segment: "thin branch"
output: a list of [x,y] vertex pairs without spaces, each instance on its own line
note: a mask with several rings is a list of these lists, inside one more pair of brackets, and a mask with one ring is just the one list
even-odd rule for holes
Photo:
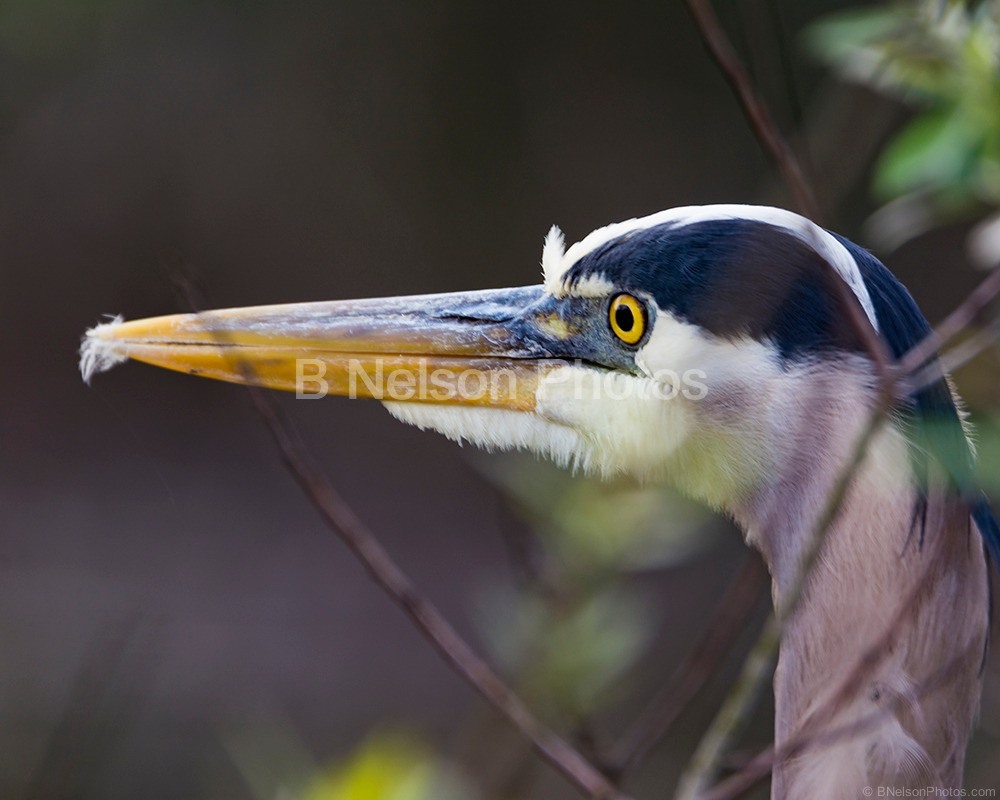
[[757,555],[750,553],[747,557],[716,607],[713,617],[698,643],[679,665],[632,726],[621,738],[607,759],[607,771],[617,777],[636,767],[656,744],[664,738],[672,726],[716,671],[721,660],[754,611],[761,590],[766,584],[766,571]]
[[763,688],[771,672],[781,639],[781,627],[776,616],[772,614],[744,662],[740,675],[708,729],[702,737],[695,752],[681,777],[676,796],[677,800],[696,800],[716,778],[721,769],[724,758],[734,740],[742,733],[762,693]]
[[589,797],[604,799],[621,797],[611,783],[564,740],[538,720],[484,659],[472,649],[430,601],[420,594],[384,548],[365,526],[309,459],[301,442],[263,390],[251,386],[252,399],[281,453],[284,463],[326,523],[342,540],[360,561],[375,583],[393,599],[451,667],[463,677],[532,743],[537,752]]
[[[885,414],[892,405],[895,376],[891,371],[886,347],[845,282],[838,279],[833,284],[851,323],[872,358],[878,380],[878,397],[875,410],[856,444],[846,468],[841,473],[827,500],[816,526],[804,547],[796,577],[780,605],[770,617],[745,662],[742,673],[700,743],[682,778],[677,797],[684,800],[696,797],[715,779],[731,743],[746,724],[770,674],[785,626],[801,600],[810,573],[820,555],[828,533],[836,519],[857,468],[865,457],[868,445],[881,426]],[[707,47],[733,89],[760,144],[776,165],[800,212],[814,220],[818,218],[818,207],[798,162],[731,45],[708,0],[684,0]]]
[[[325,523],[358,559],[371,578],[403,611],[413,624],[452,669],[460,675],[529,741],[538,754],[584,794],[595,800],[628,800],[610,781],[565,740],[538,719],[490,665],[468,644],[434,605],[420,593],[382,545],[330,483],[309,452],[296,430],[264,390],[253,384],[253,373],[248,364],[239,363],[253,404],[263,420],[279,451],[284,464]],[[190,284],[178,278],[177,283],[186,294],[194,311],[200,306]]]
[[[843,281],[835,281],[841,302],[874,361],[879,387],[877,406],[863,434],[859,438],[847,468],[842,472],[805,547],[795,580],[764,628],[744,664],[742,674],[703,737],[681,781],[678,797],[687,800],[701,794],[718,774],[725,753],[747,721],[769,675],[778,650],[784,627],[802,598],[809,574],[819,557],[827,535],[834,522],[854,476],[893,401],[899,380],[924,364],[977,316],[1000,291],[999,268],[926,340],[908,353],[890,373],[886,348]],[[708,0],[684,0],[707,47],[733,89],[760,144],[778,168],[801,213],[816,220],[817,205],[800,166],[728,40]],[[862,659],[859,669],[867,669],[867,659]]]
[[[778,169],[784,183],[794,199],[797,210],[804,216],[819,224],[820,212],[813,193],[795,154],[783,135],[745,67],[738,57],[708,0],[685,0],[685,4],[693,17],[703,42],[732,88],[759,143]],[[885,347],[854,294],[845,281],[835,274],[833,285],[841,306],[875,364],[879,376],[885,379],[889,365],[889,358]]]
[[[785,80],[785,86],[787,90],[787,99],[793,127],[802,129],[805,116],[799,84],[796,74],[795,65],[789,44],[793,37],[789,35],[779,2],[775,0],[766,0],[767,11],[772,27],[775,32],[776,49]],[[809,172],[814,174],[812,167],[809,150],[806,146],[807,140],[803,140],[804,162],[810,167]]]
[[780,132],[773,118],[756,89],[747,71],[729,41],[708,0],[685,0],[685,4],[694,19],[704,43],[732,88],[758,140],[781,174],[784,182],[791,192],[799,212],[813,220],[819,220],[819,211],[814,195],[809,186],[797,158]]
[[[889,385],[895,378],[892,360],[886,344],[867,315],[854,291],[832,266],[828,265],[832,275],[831,283],[839,299],[841,309],[846,313],[848,321],[860,340],[873,363],[880,390]],[[817,245],[816,252],[822,252]]]
[[[700,744],[682,781],[678,798],[702,797],[720,770],[723,757],[732,741],[745,724],[763,687],[778,649],[785,624],[801,600],[808,576],[819,557],[827,534],[834,521],[855,473],[893,402],[899,384],[906,383],[910,392],[914,388],[907,380],[906,364],[911,361],[919,367],[936,354],[939,348],[971,323],[1000,291],[1000,282],[996,270],[945,321],[938,329],[896,363],[886,379],[881,382],[881,393],[874,413],[857,443],[851,459],[829,497],[819,524],[807,544],[796,579],[780,606],[770,618],[746,661],[740,677]],[[918,581],[905,602],[901,604],[887,633],[864,654],[852,672],[813,720],[812,725],[823,714],[829,714],[885,656],[898,632],[903,617],[924,587],[924,581]],[[752,785],[769,773],[777,761],[762,754],[737,775],[753,773]],[[997,328],[991,325],[983,336],[976,337],[972,352],[996,340]],[[719,794],[720,798],[738,796],[734,794]],[[732,786],[738,784],[734,776]]]
[[934,330],[934,331],[902,357],[897,369],[904,375],[913,373],[940,352],[952,339],[980,317],[982,313],[1000,293],[1000,266],[991,272]]
[[522,520],[500,489],[495,490],[497,526],[503,543],[514,578],[520,588],[524,590],[535,590],[546,596],[550,596],[554,591],[549,568],[535,533]]
[[911,392],[915,392],[941,379],[942,373],[950,374],[975,358],[1000,340],[1000,320],[995,320],[989,325],[958,345],[940,355],[940,364],[930,363],[906,381],[906,385]]
[[[919,605],[943,557],[936,551],[928,551],[925,558],[926,565],[898,605],[884,632],[861,655],[849,673],[842,679],[837,687],[810,716],[799,731],[779,748],[769,748],[754,758],[733,776],[698,795],[700,800],[732,800],[751,788],[771,773],[775,766],[799,754],[807,748],[816,744],[829,743],[851,733],[856,735],[882,719],[883,709],[871,717],[864,717],[839,727],[827,730],[823,727],[831,722],[837,710],[846,706],[857,689],[892,652],[906,624],[910,621],[914,608]],[[949,663],[940,674],[936,673],[917,692],[917,697],[952,673],[959,663],[968,658],[968,653],[962,653]],[[882,401],[887,403],[893,388],[888,385]],[[874,419],[883,419],[888,406],[884,406]],[[947,543],[940,539],[936,544],[942,549]],[[852,477],[856,466],[847,471]]]
[[831,729],[805,730],[790,739],[780,748],[769,748],[753,758],[743,769],[713,787],[700,796],[698,800],[736,800],[767,777],[776,766],[798,756],[808,748],[828,746],[859,736],[877,727],[884,722],[906,702],[916,701],[947,684],[970,654],[966,651],[955,656],[921,685],[908,694],[893,696],[885,706],[864,716]]
[[678,800],[693,800],[701,795],[716,778],[721,770],[725,754],[733,741],[745,727],[769,677],[785,627],[797,608],[804,594],[808,578],[820,556],[828,534],[840,511],[857,469],[867,454],[868,446],[881,427],[892,398],[889,383],[884,383],[880,398],[868,422],[856,442],[850,458],[827,497],[826,503],[803,549],[795,579],[768,620],[744,663],[743,670],[713,721],[703,736],[681,780],[677,794]]
[[[828,744],[840,738],[847,732],[856,735],[868,727],[884,719],[885,709],[832,729],[824,730],[823,726],[831,722],[838,708],[843,708],[870,674],[892,653],[904,627],[911,618],[913,608],[920,604],[920,598],[925,595],[943,556],[936,551],[927,551],[926,565],[896,609],[883,634],[870,645],[857,661],[852,669],[840,682],[837,688],[804,723],[801,729],[779,748],[771,747],[756,756],[737,773],[714,787],[698,800],[730,800],[739,796],[765,778],[776,766],[798,755],[809,747],[820,744]],[[968,652],[961,652],[914,691],[913,698],[918,698],[951,676],[957,667],[970,656]],[[938,548],[944,548],[947,543],[941,539],[937,543]],[[896,706],[891,705],[888,711],[893,711]]]

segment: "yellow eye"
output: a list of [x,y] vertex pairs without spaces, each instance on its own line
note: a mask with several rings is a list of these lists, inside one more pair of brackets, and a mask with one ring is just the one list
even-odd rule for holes
[[636,344],[644,335],[646,328],[646,315],[644,305],[636,298],[627,294],[619,294],[612,300],[609,311],[609,320],[612,331],[619,339],[627,344]]

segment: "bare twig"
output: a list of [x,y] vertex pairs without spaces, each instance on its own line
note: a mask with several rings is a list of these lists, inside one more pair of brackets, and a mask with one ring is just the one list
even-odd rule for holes
[[588,796],[594,798],[616,798],[620,796],[608,780],[564,740],[538,720],[484,659],[472,649],[430,601],[420,594],[377,539],[369,531],[306,455],[304,447],[262,389],[251,387],[251,397],[281,453],[284,463],[329,527],[334,530],[359,560],[376,584],[394,600],[445,660],[530,741],[538,753]]
[[[254,385],[252,371],[248,364],[238,363],[244,373],[250,397],[273,439],[288,470],[327,525],[358,559],[371,578],[403,611],[413,624],[450,666],[460,675],[528,740],[539,755],[586,795],[595,800],[628,800],[609,780],[565,740],[538,719],[490,665],[468,644],[434,605],[420,593],[382,545],[328,481],[292,425],[264,390]],[[179,277],[177,282],[195,312],[201,306],[190,284]]]
[[892,360],[886,344],[865,312],[853,290],[832,266],[828,264],[832,279],[831,283],[838,297],[840,307],[846,314],[848,320],[873,363],[880,391],[884,390],[894,378]]
[[139,709],[135,676],[138,660],[149,647],[136,647],[135,640],[142,637],[145,621],[140,615],[129,615],[123,619],[106,622],[98,631],[95,638],[87,644],[80,666],[71,677],[66,698],[45,741],[40,759],[30,773],[24,789],[17,795],[27,800],[51,800],[85,795],[93,780],[115,752],[115,748],[130,733]]
[[[885,414],[892,405],[894,379],[885,345],[866,316],[847,284],[838,277],[832,283],[852,325],[872,359],[878,380],[878,398],[871,419],[857,441],[849,462],[838,478],[814,529],[804,546],[796,578],[769,619],[745,662],[741,675],[701,741],[681,781],[678,797],[686,800],[700,794],[718,774],[723,758],[731,743],[746,723],[770,673],[785,625],[799,604],[810,573],[821,552],[829,530],[836,519],[856,469],[864,459],[868,445],[879,429]],[[770,113],[732,47],[708,0],[684,0],[707,47],[733,89],[760,144],[776,165],[800,212],[814,220],[818,218],[818,208],[797,159],[776,125]]]
[[[852,669],[840,682],[836,690],[828,695],[799,731],[779,748],[771,747],[752,759],[737,773],[705,793],[700,800],[729,800],[740,796],[766,777],[779,764],[800,754],[809,747],[831,743],[848,735],[857,735],[885,719],[885,715],[895,710],[896,704],[831,729],[823,729],[832,720],[838,708],[842,708],[871,673],[892,653],[903,628],[910,618],[913,608],[918,605],[940,562],[939,553],[930,551],[925,556],[926,565],[896,609],[884,632],[862,654]],[[968,652],[960,652],[941,669],[930,676],[914,693],[915,699],[946,682],[961,663],[970,657]],[[946,547],[945,541],[938,541],[938,547]]]
[[[767,13],[775,33],[776,48],[781,68],[784,76],[787,93],[788,108],[790,113],[792,125],[797,128],[801,128],[804,120],[804,109],[799,85],[789,43],[793,40],[788,31],[778,0],[767,0]],[[808,148],[803,147],[804,153],[804,160],[809,167],[811,160]],[[814,171],[809,169],[810,174]]]
[[[766,104],[756,88],[749,74],[733,48],[714,11],[709,0],[685,0],[685,4],[694,19],[702,40],[733,90],[760,145],[776,166],[800,213],[815,222],[820,223],[820,211],[797,157],[778,127]],[[885,346],[869,321],[856,297],[844,280],[835,274],[833,286],[842,307],[873,361],[880,377],[886,378],[889,362]]]
[[704,43],[732,88],[760,143],[777,168],[794,198],[796,206],[801,213],[814,220],[819,220],[819,210],[813,193],[809,187],[797,158],[780,132],[771,114],[759,95],[747,71],[729,42],[708,0],[685,0],[685,4],[694,19]]
[[906,376],[917,370],[936,355],[958,334],[979,318],[982,313],[1000,293],[1000,266],[991,272],[934,330],[931,334],[904,355],[900,360],[897,370]]
[[826,503],[802,551],[795,577],[773,614],[768,619],[757,641],[748,655],[739,678],[700,742],[681,780],[677,795],[678,800],[692,800],[702,794],[719,773],[725,754],[748,720],[770,674],[785,627],[801,601],[810,575],[821,553],[830,529],[837,518],[857,469],[866,455],[870,443],[881,427],[892,398],[889,384],[885,382],[881,396],[867,424],[857,439],[850,458],[827,497]]
[[830,729],[820,729],[812,728],[802,731],[779,748],[771,747],[756,756],[741,770],[702,794],[698,800],[736,800],[767,777],[776,766],[793,758],[809,748],[827,746],[864,734],[883,723],[905,703],[920,699],[947,684],[964,661],[970,657],[970,652],[960,652],[913,691],[905,695],[893,696],[885,706],[859,718]]
[[[851,457],[829,496],[820,519],[804,548],[796,578],[773,615],[769,619],[744,664],[742,674],[703,737],[682,780],[678,798],[692,798],[701,794],[717,775],[726,751],[746,722],[769,675],[786,623],[800,602],[809,575],[822,550],[828,532],[836,518],[856,470],[864,458],[868,447],[892,405],[899,380],[917,369],[941,350],[944,344],[976,318],[1000,291],[999,268],[929,337],[890,369],[885,347],[844,282],[835,281],[842,305],[873,359],[878,379],[878,404]],[[728,40],[708,0],[685,0],[702,38],[735,93],[760,144],[778,168],[801,213],[815,219],[818,207],[800,166]],[[877,648],[863,658],[855,671],[865,675],[873,660],[880,658],[883,651]],[[977,341],[967,349],[973,354],[983,343]],[[772,760],[764,773],[771,772]]]
[[[939,348],[972,322],[1000,290],[1000,283],[987,279],[946,320],[938,330],[897,362],[881,385],[880,397],[867,427],[859,438],[851,459],[832,490],[820,520],[806,546],[795,581],[779,607],[769,620],[746,661],[740,677],[720,711],[702,740],[682,781],[678,798],[715,797],[714,792],[704,795],[709,784],[719,772],[724,754],[746,721],[767,678],[779,645],[785,624],[801,600],[808,576],[822,551],[822,546],[870,443],[893,404],[898,385],[906,380],[906,367],[910,354],[919,351],[913,362],[919,366],[935,356]],[[887,632],[864,654],[848,677],[814,717],[811,726],[822,724],[822,716],[829,714],[888,653],[906,614],[924,587],[923,580],[917,582],[906,600],[901,603]],[[720,786],[743,786],[742,780],[753,779],[744,790],[766,776],[781,759],[761,754],[736,776]],[[976,337],[974,351],[996,340],[996,326],[990,326],[982,337]],[[802,750],[804,744],[796,739],[779,751],[786,758]],[[739,796],[735,793],[717,795],[726,798]]]
[[916,391],[941,379],[942,373],[950,374],[975,358],[984,351],[1000,340],[1000,320],[996,320],[958,345],[943,353],[940,357],[940,364],[930,363],[905,381],[909,391]]
[[780,641],[781,627],[776,616],[772,614],[744,662],[741,673],[722,706],[702,738],[681,779],[676,796],[678,800],[696,800],[717,776],[725,756],[735,738],[743,731],[758,701],[773,665]]
[[[801,730],[779,748],[772,747],[755,757],[735,775],[698,795],[699,800],[730,800],[739,796],[767,776],[775,766],[799,754],[808,747],[830,743],[850,735],[856,735],[883,720],[884,710],[832,729],[823,729],[831,721],[837,709],[845,707],[857,688],[892,653],[903,628],[911,617],[913,608],[919,604],[941,560],[936,552],[927,552],[926,566],[898,605],[884,633],[863,652],[851,670],[806,722]],[[882,406],[873,418],[873,426],[868,429],[859,443],[859,452],[863,456],[873,434],[886,414],[892,394],[892,385],[888,384],[882,399]],[[918,696],[939,685],[968,657],[968,653],[960,653],[939,673],[935,673],[918,691]],[[854,463],[844,474],[849,480],[857,469]],[[805,570],[800,572],[800,577],[807,577],[812,568],[804,562]],[[797,582],[800,600],[803,584]],[[813,564],[819,551],[814,550]],[[827,527],[833,522],[831,517],[827,522]]]
[[748,554],[743,564],[718,603],[712,619],[698,643],[680,664],[633,725],[621,738],[607,759],[607,771],[619,777],[639,764],[647,754],[666,734],[713,674],[730,646],[753,612],[762,589],[766,584],[766,571],[757,554]]

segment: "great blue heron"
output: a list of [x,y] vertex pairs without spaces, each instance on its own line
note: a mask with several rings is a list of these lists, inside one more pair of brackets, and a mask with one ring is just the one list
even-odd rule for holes
[[[401,298],[265,306],[98,325],[83,340],[81,368],[85,378],[128,358],[198,375],[315,395],[326,392],[379,398],[401,420],[488,448],[522,448],[585,470],[669,483],[734,517],[769,565],[776,604],[793,590],[804,550],[822,509],[876,403],[876,376],[867,345],[844,304],[852,302],[896,358],[927,336],[930,328],[905,288],[870,253],[793,213],[764,206],[683,207],[601,228],[567,249],[555,227],[545,239],[542,286]],[[810,748],[779,766],[772,783],[775,798],[856,798],[865,786],[955,788],[961,786],[965,749],[977,708],[989,622],[988,559],[1000,556],[1000,530],[983,494],[972,488],[973,456],[956,398],[942,375],[898,402],[857,470],[805,587],[804,599],[785,630],[775,676],[776,742],[787,742],[831,702],[830,726],[882,714],[855,733]],[[888,650],[847,693],[840,684],[892,625],[899,629]]]

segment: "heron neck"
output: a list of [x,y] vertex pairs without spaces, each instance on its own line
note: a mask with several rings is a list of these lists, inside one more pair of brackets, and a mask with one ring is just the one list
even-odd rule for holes
[[[785,458],[786,468],[780,480],[755,492],[737,511],[737,519],[743,524],[749,543],[760,550],[772,575],[776,601],[793,588],[800,577],[804,553],[814,542],[829,499],[850,458],[861,424],[844,425],[841,429],[846,435],[830,436],[828,431],[813,429],[811,436],[795,437],[804,451],[800,457]],[[888,424],[874,437],[864,461],[860,464],[830,526],[821,534],[823,558],[817,570],[836,576],[837,581],[865,582],[876,562],[897,562],[911,527],[916,488],[911,473],[906,441],[893,424]]]
[[[784,632],[774,683],[776,709],[775,736],[779,745],[827,710],[837,715],[828,724],[842,724],[881,710],[880,697],[906,697],[937,675],[945,659],[962,656],[961,671],[932,698],[923,700],[925,725],[901,711],[883,726],[831,750],[807,754],[775,770],[773,797],[799,797],[810,775],[826,774],[847,793],[829,796],[856,797],[863,786],[881,782],[894,785],[960,785],[964,745],[979,695],[978,670],[987,627],[985,565],[981,547],[969,547],[969,513],[961,498],[941,484],[927,489],[925,544],[912,534],[916,494],[905,438],[891,422],[875,437],[822,541],[821,556],[808,572],[801,599]],[[752,498],[738,510],[750,543],[759,548],[770,569],[775,605],[783,604],[801,579],[802,555],[813,538],[827,498],[849,459],[863,419],[834,435],[829,428],[808,432],[790,430],[787,440],[808,449],[800,460],[792,459],[776,484]],[[846,698],[829,705],[845,681],[888,634],[893,638]],[[915,754],[910,767],[887,765],[870,754],[898,752],[900,747]],[[949,715],[960,721],[939,736]]]

